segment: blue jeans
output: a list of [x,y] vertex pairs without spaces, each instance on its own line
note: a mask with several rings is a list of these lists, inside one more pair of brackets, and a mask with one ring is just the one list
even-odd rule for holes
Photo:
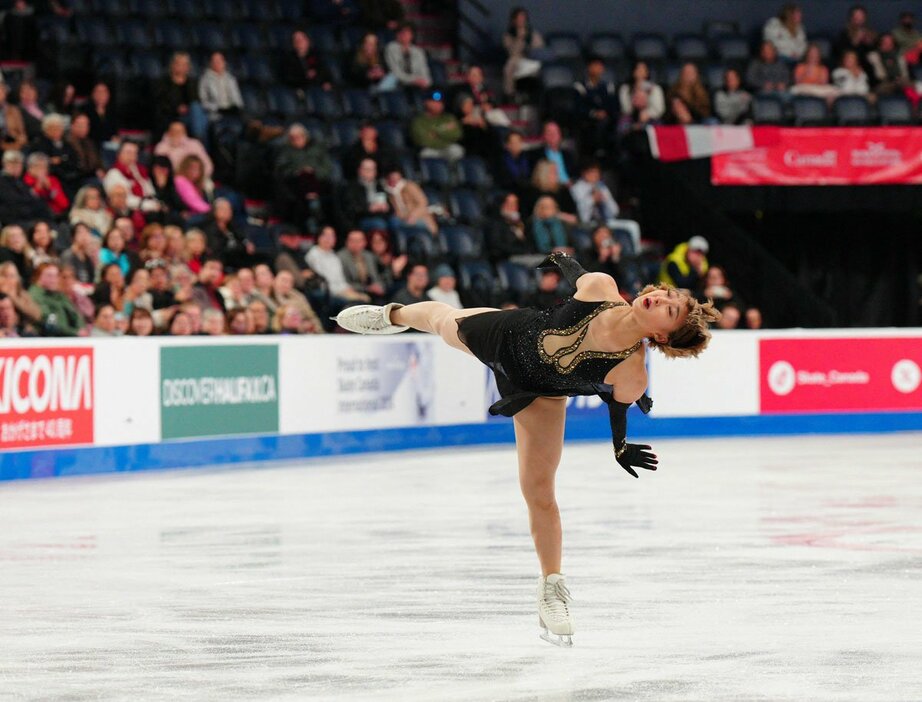
[[207,114],[199,102],[196,101],[189,104],[189,110],[181,119],[187,130],[189,135],[199,140],[207,147],[208,143],[208,132],[209,120]]

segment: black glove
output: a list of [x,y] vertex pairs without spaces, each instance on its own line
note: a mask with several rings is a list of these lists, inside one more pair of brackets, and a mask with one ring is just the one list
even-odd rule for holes
[[571,286],[575,287],[578,279],[587,272],[577,260],[561,252],[553,252],[541,263],[536,267],[540,269],[547,269],[557,267],[563,276]]
[[645,414],[649,414],[652,408],[653,404],[653,400],[645,392],[635,403],[641,411]]
[[653,471],[657,470],[658,461],[656,455],[651,452],[652,446],[624,443],[620,449],[615,450],[616,460],[622,468],[636,478],[640,477],[632,467],[633,466]]

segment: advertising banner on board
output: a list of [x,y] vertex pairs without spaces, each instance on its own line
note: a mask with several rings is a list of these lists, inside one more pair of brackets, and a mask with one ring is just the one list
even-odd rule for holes
[[212,345],[164,347],[160,349],[160,406],[162,439],[279,432],[279,394],[278,345]]
[[922,338],[800,338],[760,340],[760,379],[761,409],[762,413],[877,411],[922,411]]
[[33,448],[94,443],[94,348],[21,348],[12,347],[0,350],[0,451],[12,448]]
[[711,180],[714,185],[769,185],[792,186],[906,184],[922,184],[922,130],[910,127],[848,128],[798,128],[752,127],[754,133],[767,128],[777,138],[769,145],[738,152],[713,155]]

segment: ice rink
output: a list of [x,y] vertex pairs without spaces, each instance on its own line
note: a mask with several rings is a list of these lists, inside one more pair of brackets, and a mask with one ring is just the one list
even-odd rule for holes
[[662,469],[634,481],[615,464],[608,444],[569,444],[557,479],[564,526],[564,571],[575,599],[576,634],[570,651],[539,640],[534,588],[538,574],[511,447],[383,455],[239,469],[155,473],[0,484],[0,700],[536,700],[561,702],[599,700],[922,700],[922,434],[653,442]]

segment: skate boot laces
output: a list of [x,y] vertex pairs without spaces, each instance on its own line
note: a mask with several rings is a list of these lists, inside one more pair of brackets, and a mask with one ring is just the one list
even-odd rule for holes
[[553,583],[545,581],[544,586],[544,601],[548,613],[555,618],[566,618],[568,615],[568,604],[572,601],[572,597],[562,578]]

